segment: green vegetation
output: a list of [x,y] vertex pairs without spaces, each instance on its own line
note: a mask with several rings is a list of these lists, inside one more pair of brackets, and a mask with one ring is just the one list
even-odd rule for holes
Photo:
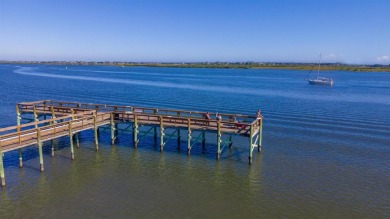
[[[275,69],[298,70],[311,70],[316,69],[317,65],[316,63],[280,63],[264,62],[266,63],[258,62],[196,62],[178,63],[170,62],[172,63],[164,62],[108,62],[110,61],[102,62],[92,62],[74,61],[72,62],[58,61],[0,61],[0,63],[15,64],[40,64],[63,65],[109,65],[123,67],[127,66],[128,67],[160,67],[183,68],[216,68],[239,69]],[[321,63],[321,71],[333,70],[332,71],[338,70],[342,71],[365,72],[390,72],[390,65],[352,65],[337,63]]]

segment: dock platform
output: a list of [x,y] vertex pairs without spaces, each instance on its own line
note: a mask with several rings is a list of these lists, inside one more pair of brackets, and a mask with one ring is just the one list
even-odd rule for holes
[[[262,117],[251,116],[236,114],[219,114],[222,120],[217,120],[215,116],[208,119],[205,112],[166,109],[130,106],[121,106],[87,103],[67,102],[48,100],[40,100],[42,101],[26,102],[16,104],[16,126],[0,128],[0,170],[1,186],[5,186],[5,181],[3,163],[3,153],[15,150],[19,150],[19,168],[23,167],[22,149],[34,145],[38,146],[40,165],[40,172],[44,171],[42,147],[43,142],[51,141],[52,145],[51,154],[55,155],[53,140],[65,136],[69,136],[71,159],[74,159],[74,140],[76,140],[76,146],[79,147],[78,133],[87,130],[94,130],[94,137],[95,149],[99,150],[98,141],[99,130],[109,130],[112,145],[121,131],[132,130],[134,148],[138,146],[139,141],[146,136],[153,136],[156,143],[159,137],[160,151],[163,151],[165,144],[169,139],[176,138],[179,146],[181,141],[181,130],[187,135],[187,154],[190,155],[192,147],[197,143],[202,143],[204,148],[206,140],[205,133],[209,132],[216,133],[217,140],[216,144],[217,150],[216,158],[219,159],[225,146],[233,147],[232,136],[237,135],[249,138],[249,164],[252,164],[252,155],[255,148],[261,151],[262,137]],[[148,131],[139,131],[141,126],[147,127]],[[174,129],[172,133],[166,134],[166,129]],[[125,124],[125,129],[119,128],[118,124]],[[199,131],[198,135],[193,135],[194,131]]]

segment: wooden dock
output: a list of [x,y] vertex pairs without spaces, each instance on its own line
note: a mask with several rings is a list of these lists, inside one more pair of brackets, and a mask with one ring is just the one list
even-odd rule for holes
[[[153,136],[156,142],[159,137],[160,151],[163,151],[166,142],[172,138],[176,138],[180,146],[182,130],[187,136],[187,154],[189,155],[194,144],[201,142],[204,147],[206,141],[205,132],[211,132],[216,133],[217,140],[216,144],[217,150],[216,158],[219,159],[225,146],[232,147],[232,135],[244,136],[249,138],[249,163],[252,164],[252,154],[255,147],[261,152],[262,136],[262,117],[248,116],[236,114],[219,114],[223,118],[218,122],[214,115],[209,119],[205,119],[205,112],[164,109],[129,106],[118,106],[98,104],[71,102],[64,102],[49,100],[31,102],[16,103],[16,126],[0,128],[0,170],[1,186],[5,185],[3,162],[3,153],[14,150],[19,150],[19,166],[23,168],[22,148],[34,145],[38,146],[40,165],[40,170],[44,172],[44,166],[42,150],[42,143],[48,141],[52,142],[52,156],[54,156],[54,147],[53,140],[68,135],[70,139],[70,149],[71,159],[74,159],[74,140],[76,140],[76,146],[79,147],[78,133],[87,130],[94,130],[95,149],[98,150],[98,137],[99,129],[110,130],[112,145],[121,130],[117,125],[124,124],[128,127],[122,130],[132,130],[134,148],[138,146],[139,141],[145,136]],[[139,131],[140,126],[148,127],[148,131]],[[172,133],[166,135],[165,129],[174,129]],[[197,136],[193,136],[194,131],[200,132]]]

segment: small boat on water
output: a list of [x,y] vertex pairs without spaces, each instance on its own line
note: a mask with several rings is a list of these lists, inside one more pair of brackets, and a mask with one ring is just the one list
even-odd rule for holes
[[[310,84],[328,85],[332,86],[333,84],[333,80],[332,78],[320,77],[319,78],[320,69],[321,57],[321,53],[320,55],[319,61],[318,63],[317,76],[314,78],[306,78],[306,79],[309,83]],[[310,74],[309,72],[309,74],[308,77]]]

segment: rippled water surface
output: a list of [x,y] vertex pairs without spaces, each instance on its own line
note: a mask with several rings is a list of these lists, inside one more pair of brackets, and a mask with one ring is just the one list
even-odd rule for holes
[[44,152],[45,173],[40,173],[37,147],[32,146],[23,150],[24,168],[18,169],[18,152],[6,152],[4,158],[6,187],[0,189],[0,218],[29,218],[33,217],[52,218],[89,218],[93,217],[106,218],[130,217],[135,218],[251,218],[267,217],[280,218],[302,217],[337,218],[390,217],[390,73],[323,72],[323,76],[330,76],[336,81],[333,87],[310,85],[304,80],[308,72],[302,71],[272,70],[151,68],[142,67],[126,68],[99,66],[72,66],[16,65],[0,65],[0,128],[16,124],[15,103],[45,99],[123,105],[130,105],[254,115],[257,109],[261,108],[265,118],[263,130],[263,153],[255,153],[253,165],[248,165],[248,139],[236,136],[231,150],[225,148],[219,161],[215,161],[216,145],[216,136],[212,133],[207,134],[207,143],[205,152],[199,145],[194,147],[190,156],[186,155],[186,142],[184,138],[179,149],[175,140],[169,141],[165,147],[164,152],[160,153],[152,138],[142,139],[137,150],[132,147],[132,134],[126,133],[120,134],[116,145],[111,146],[108,133],[102,132],[99,139],[100,151],[94,152],[92,130],[80,134],[81,147],[75,150],[75,161],[70,160],[69,138],[56,139],[56,157],[50,157],[50,145],[45,143]]

